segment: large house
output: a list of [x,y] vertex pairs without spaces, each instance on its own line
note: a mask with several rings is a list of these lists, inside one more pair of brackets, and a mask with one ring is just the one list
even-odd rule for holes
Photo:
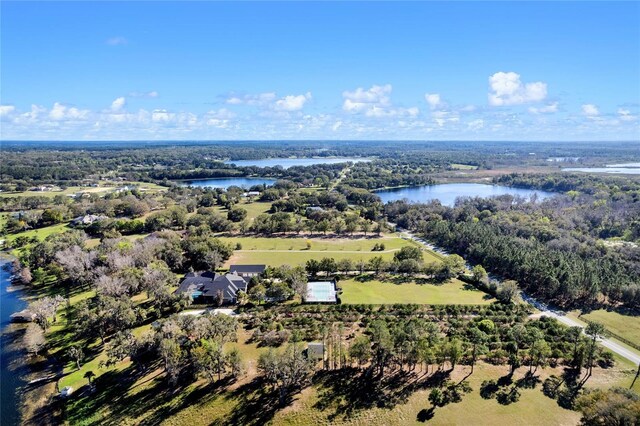
[[265,272],[266,266],[264,265],[230,265],[230,273],[234,274],[234,273],[240,276],[249,280],[253,277],[259,276]]
[[189,295],[196,303],[214,304],[218,302],[218,295],[222,294],[222,304],[231,304],[236,303],[238,290],[247,291],[248,280],[235,273],[221,274],[207,271],[200,273],[188,273],[176,291],[176,293]]
[[71,226],[85,226],[90,225],[96,222],[104,220],[109,219],[107,216],[101,215],[88,214],[88,215],[81,216],[77,217],[71,221]]

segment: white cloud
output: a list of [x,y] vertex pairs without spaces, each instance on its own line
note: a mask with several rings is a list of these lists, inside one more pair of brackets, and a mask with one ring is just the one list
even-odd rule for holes
[[429,105],[432,110],[440,106],[442,103],[441,99],[440,94],[432,94],[426,93],[425,95],[425,99],[426,101]]
[[544,100],[547,95],[547,84],[542,82],[536,82],[523,84],[520,79],[520,75],[514,72],[498,72],[489,77],[490,91],[488,95],[489,104],[493,106],[516,105],[532,102],[538,102]]
[[435,122],[439,127],[443,127],[446,123],[456,123],[460,121],[460,118],[458,112],[454,111],[440,110],[432,111],[431,114]]
[[155,122],[167,122],[173,119],[174,118],[174,114],[170,113],[165,109],[155,109],[151,114],[151,120]]
[[289,95],[282,98],[276,101],[274,105],[274,109],[281,111],[297,111],[302,109],[307,101],[309,101],[312,97],[310,92],[305,93],[307,94],[301,95]]
[[343,110],[347,112],[355,114],[362,113],[368,117],[403,117],[401,116],[415,117],[420,113],[417,107],[404,108],[400,107],[393,107],[390,100],[390,95],[392,91],[392,87],[389,83],[383,86],[375,85],[368,89],[358,88],[353,91],[344,91],[342,95],[344,100],[343,105]]
[[341,121],[337,121],[332,125],[332,129],[334,132],[336,131],[342,126],[343,122]]
[[54,121],[67,121],[82,120],[86,118],[89,113],[89,110],[80,110],[74,107],[68,107],[60,103],[56,102],[53,106],[49,113],[49,118]]
[[15,106],[11,105],[0,105],[0,117],[5,117],[14,112],[15,110]]
[[477,110],[478,109],[477,106],[469,104],[470,105],[466,105],[460,108],[459,109],[460,112],[473,112]]
[[117,37],[112,37],[106,40],[105,44],[112,46],[123,45],[127,45],[128,41],[125,37],[119,36],[115,36]]
[[479,130],[484,128],[484,120],[482,119],[477,119],[472,121],[467,124],[468,128],[472,130]]
[[585,116],[592,117],[599,116],[600,113],[597,107],[593,104],[583,104],[582,107],[582,112]]
[[392,91],[392,87],[389,83],[383,86],[374,85],[369,89],[358,88],[354,91],[344,91],[343,96],[344,100],[343,107],[344,110],[350,112],[358,112],[370,109],[373,106],[384,107],[390,104],[389,96]]
[[529,112],[533,114],[548,114],[557,112],[559,103],[558,102],[554,102],[542,107],[529,107]]
[[111,106],[111,110],[114,112],[121,112],[126,103],[126,99],[123,97],[118,97],[112,102]]
[[617,111],[620,120],[623,121],[627,122],[636,121],[638,118],[638,116],[631,113],[631,111],[627,109],[619,108]]
[[223,119],[227,119],[226,120],[235,118],[236,114],[233,112],[225,108],[221,108],[217,110],[211,110],[206,113],[207,118]]
[[137,98],[157,98],[160,94],[156,91],[150,91],[146,92],[134,91],[135,92],[131,92],[127,95],[130,97]]
[[234,105],[242,105],[263,106],[273,102],[277,97],[275,92],[267,92],[253,95],[249,94],[240,96],[233,95],[226,99],[226,103]]

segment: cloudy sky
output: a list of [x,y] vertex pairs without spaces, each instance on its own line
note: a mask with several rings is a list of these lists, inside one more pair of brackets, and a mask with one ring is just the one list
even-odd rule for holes
[[3,2],[1,18],[0,137],[5,140],[314,139],[534,140],[640,140],[640,2],[584,2],[412,3],[182,2],[95,3]]

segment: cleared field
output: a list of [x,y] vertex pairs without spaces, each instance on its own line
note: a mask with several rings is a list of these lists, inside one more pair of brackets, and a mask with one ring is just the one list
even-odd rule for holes
[[346,280],[338,282],[342,290],[340,297],[343,304],[387,304],[402,303],[425,304],[486,304],[495,300],[483,292],[472,287],[458,280],[454,279],[442,285],[407,283],[396,284],[391,282],[383,282],[376,280],[361,282],[353,280]]
[[[410,395],[406,402],[397,405],[391,409],[373,407],[352,412],[348,415],[336,406],[342,401],[331,404],[325,410],[319,410],[317,406],[323,406],[326,400],[317,386],[306,394],[302,394],[290,409],[278,412],[274,418],[273,424],[296,425],[320,424],[359,425],[367,424],[374,425],[422,425],[426,424],[445,425],[494,425],[498,424],[513,425],[577,425],[581,414],[574,411],[563,409],[553,400],[543,395],[539,386],[535,389],[521,389],[521,396],[518,402],[508,405],[501,405],[494,399],[486,400],[481,397],[479,391],[482,381],[489,379],[497,379],[505,374],[505,367],[497,367],[479,362],[473,375],[467,378],[473,392],[463,396],[461,403],[453,403],[435,409],[432,418],[419,420],[419,415],[430,409],[431,405],[428,400],[430,389],[421,390]],[[457,383],[469,373],[469,367],[460,367],[455,370],[451,377]],[[524,369],[515,374],[515,379],[522,377],[524,373]],[[546,377],[546,371],[540,375]]]
[[398,237],[389,236],[362,238],[306,238],[302,236],[299,237],[293,234],[289,237],[220,237],[221,240],[234,244],[240,243],[243,250],[307,250],[307,241],[311,244],[310,251],[330,251],[334,252],[345,251],[358,251],[369,252],[377,244],[385,244],[385,251],[397,250],[404,246],[413,244]]
[[67,223],[63,223],[55,225],[26,231],[14,234],[6,235],[4,238],[8,241],[13,241],[17,238],[22,236],[31,238],[32,237],[36,237],[40,240],[44,240],[48,236],[57,233],[64,232],[72,228],[69,228]]
[[[246,200],[241,202],[235,206],[247,210],[247,219],[252,220],[261,214],[267,213],[270,210],[272,203],[268,202],[254,202],[248,203]],[[226,217],[228,210],[224,207],[220,206],[216,206],[215,208],[222,216]]]
[[[254,263],[275,266],[286,264],[294,266],[303,264],[310,259],[321,259],[325,257],[331,257],[337,260],[344,259],[350,259],[355,262],[361,260],[366,261],[376,256],[381,256],[387,260],[392,259],[394,253],[404,246],[411,245],[415,243],[393,236],[362,238],[308,238],[292,236],[271,238],[257,237],[219,237],[224,241],[230,243],[234,246],[238,243],[242,245],[242,250],[235,250],[233,255],[226,264],[226,266],[235,263]],[[426,250],[423,255],[426,262],[439,262],[439,259]],[[372,251],[373,245],[382,243],[386,246],[384,251]],[[307,250],[307,242],[311,242],[311,247]]]
[[595,321],[604,324],[607,329],[616,334],[632,342],[640,343],[640,316],[627,315],[614,311],[609,311],[602,309],[585,313],[579,316],[579,311],[572,311],[569,315],[583,321]]
[[454,163],[450,165],[451,168],[457,170],[477,170],[478,166],[463,164],[458,164]]
[[235,251],[232,257],[225,263],[225,268],[232,264],[263,264],[273,266],[289,265],[291,266],[304,265],[308,260],[313,259],[319,260],[326,257],[330,257],[336,260],[346,259],[350,259],[355,262],[360,260],[367,261],[375,256],[382,256],[385,260],[389,260],[393,258],[393,252],[364,252],[360,253],[333,251],[284,251],[280,252],[266,251]]
[[144,182],[121,182],[117,184],[110,183],[110,184],[97,187],[73,186],[57,191],[32,191],[10,192],[0,192],[0,198],[22,197],[33,196],[41,196],[53,198],[57,195],[70,195],[78,192],[101,193],[112,191],[119,187],[129,185],[136,185],[142,190],[155,192],[160,191],[164,191],[168,188],[156,184]]

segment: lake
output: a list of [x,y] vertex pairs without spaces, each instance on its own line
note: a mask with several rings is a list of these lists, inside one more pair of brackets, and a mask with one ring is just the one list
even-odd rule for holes
[[625,164],[612,164],[605,167],[594,167],[572,168],[563,168],[562,171],[573,172],[586,172],[597,173],[620,174],[631,174],[636,175],[640,174],[640,163],[627,163]]
[[263,178],[233,177],[235,178],[217,178],[196,180],[185,182],[185,185],[189,186],[211,188],[227,188],[231,186],[236,186],[249,189],[251,186],[264,184],[271,185],[275,183],[277,179]]
[[384,203],[394,201],[406,199],[411,202],[424,203],[437,199],[445,206],[453,207],[456,198],[461,196],[468,197],[489,197],[502,195],[506,194],[528,198],[535,194],[541,199],[550,197],[556,194],[548,192],[536,190],[495,185],[468,183],[453,183],[451,184],[443,184],[429,185],[382,190],[374,192],[380,197]]
[[16,334],[20,334],[21,326],[11,324],[10,315],[25,308],[26,304],[20,297],[20,291],[9,291],[11,284],[9,271],[4,268],[11,263],[5,258],[0,258],[0,375],[2,383],[0,387],[0,416],[3,425],[19,425],[20,415],[19,411],[20,399],[17,393],[19,387],[26,383],[21,379],[23,366],[20,361],[23,357],[23,352],[15,347],[12,343]]
[[270,167],[281,166],[285,169],[295,166],[307,166],[321,164],[333,164],[349,162],[364,162],[371,161],[370,159],[362,158],[324,158],[320,157],[318,158],[271,158],[265,159],[245,160],[225,161],[226,164],[233,164],[239,167],[257,166],[258,167]]

